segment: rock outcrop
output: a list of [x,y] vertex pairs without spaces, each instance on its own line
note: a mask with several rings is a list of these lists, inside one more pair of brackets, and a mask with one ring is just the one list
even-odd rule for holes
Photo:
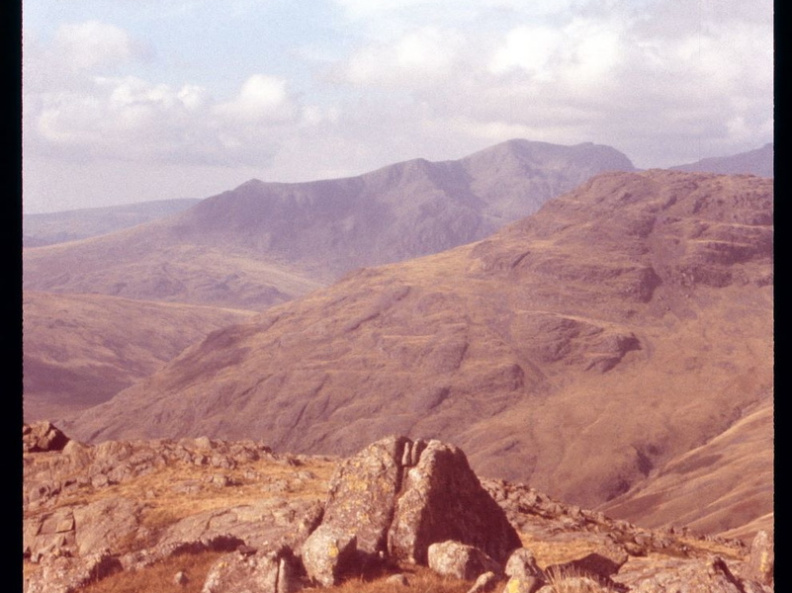
[[391,559],[427,565],[430,544],[452,540],[478,548],[499,562],[504,562],[510,552],[521,545],[519,537],[502,510],[484,489],[469,466],[465,454],[455,446],[437,441],[412,441],[404,437],[391,436],[376,442],[342,463],[332,479],[322,525],[344,531],[356,537],[359,551],[370,556],[386,554]]
[[[110,442],[91,447],[71,440],[62,451],[24,453],[26,492],[44,491],[40,496],[25,496],[23,523],[26,593],[76,593],[92,582],[116,576],[130,579],[163,561],[209,554],[203,573],[176,567],[167,579],[179,585],[202,586],[201,593],[294,593],[308,587],[337,585],[348,579],[391,575],[388,586],[410,588],[413,577],[393,573],[397,564],[413,562],[429,565],[429,569],[415,568],[418,583],[421,571],[475,582],[469,593],[496,591],[505,584],[504,593],[635,591],[639,593],[662,593],[677,589],[708,593],[773,593],[773,537],[761,532],[750,549],[716,538],[696,547],[697,536],[684,529],[650,531],[574,506],[566,506],[526,486],[491,480],[481,485],[458,447],[438,441],[417,441],[395,436],[378,441],[337,465],[331,478],[329,459],[277,455],[253,442],[230,443],[208,440]],[[515,525],[526,540],[541,542],[545,550],[574,549],[563,561],[539,562],[531,547],[522,547]],[[642,547],[642,556],[627,555],[626,543]],[[156,505],[167,494],[173,508]],[[710,546],[717,546],[726,555],[712,556]],[[325,473],[321,487],[313,471]],[[172,477],[186,475],[193,477],[184,483]]]
[[504,562],[512,551],[521,546],[520,538],[508,521],[503,511],[484,489],[470,467],[464,453],[455,446],[431,440],[420,455],[415,466],[407,470],[402,488],[403,493],[396,502],[393,521],[388,534],[388,552],[393,558],[426,565],[428,548],[432,543],[453,540],[479,548],[498,562]]
[[23,452],[27,452],[61,451],[70,440],[63,432],[47,421],[42,421],[29,424],[23,424],[22,434],[23,438]]

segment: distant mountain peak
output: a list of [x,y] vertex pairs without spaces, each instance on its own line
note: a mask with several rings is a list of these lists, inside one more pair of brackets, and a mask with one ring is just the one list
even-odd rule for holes
[[770,142],[757,149],[729,156],[705,158],[693,163],[675,166],[669,169],[691,172],[708,172],[722,174],[751,174],[763,177],[774,178],[774,144]]

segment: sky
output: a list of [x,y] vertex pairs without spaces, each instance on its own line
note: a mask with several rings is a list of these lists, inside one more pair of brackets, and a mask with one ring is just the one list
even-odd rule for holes
[[773,1],[766,0],[222,0],[23,0],[23,212],[38,213],[176,198],[206,198],[251,180],[291,182],[357,175],[396,162],[420,157],[435,161],[459,158],[503,141],[518,138],[570,145],[586,142],[609,145],[625,153],[639,168],[664,167],[756,149],[773,140]]

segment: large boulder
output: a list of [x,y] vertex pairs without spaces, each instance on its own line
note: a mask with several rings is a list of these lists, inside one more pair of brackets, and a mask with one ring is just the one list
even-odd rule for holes
[[328,498],[325,507],[323,524],[346,530],[355,535],[358,549],[361,553],[375,556],[386,549],[387,534],[393,515],[393,510],[402,482],[402,470],[405,452],[409,458],[412,442],[405,437],[390,436],[373,443],[355,455],[344,460],[337,468],[330,481]]
[[419,455],[415,466],[406,471],[401,495],[396,502],[393,519],[388,534],[388,552],[393,559],[426,565],[429,546],[434,543],[453,540],[479,548],[499,563],[504,563],[512,551],[521,546],[521,541],[501,508],[483,488],[470,467],[464,452],[455,446],[432,440]]
[[479,549],[472,546],[452,541],[431,544],[428,549],[428,565],[435,572],[443,576],[449,576],[464,580],[472,580],[486,572],[500,572],[500,565]]

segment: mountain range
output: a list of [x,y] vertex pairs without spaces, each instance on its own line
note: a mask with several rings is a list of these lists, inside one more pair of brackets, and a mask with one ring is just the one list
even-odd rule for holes
[[609,170],[634,170],[628,158],[612,148],[590,144],[568,147],[515,139],[457,161],[433,163],[420,159],[392,165],[358,177],[293,184],[266,183],[252,180],[231,191],[206,199],[182,213],[119,232],[72,243],[24,250],[24,289],[55,292],[98,293],[131,298],[261,309],[302,295],[358,267],[387,263],[433,253],[482,238],[506,223],[532,213],[547,199],[568,191],[598,172]]
[[165,216],[99,236],[24,250],[26,415],[56,417],[68,433],[86,441],[189,436],[261,439],[281,451],[346,454],[386,434],[445,439],[464,447],[479,475],[527,481],[558,498],[657,526],[683,522],[711,532],[746,534],[772,523],[773,312],[773,181],[767,178],[657,170],[637,171],[625,156],[611,148],[589,144],[565,147],[515,139],[459,160],[436,163],[417,159],[352,178],[295,184],[248,183]]
[[[394,433],[451,440],[466,448],[475,469],[483,475],[526,481],[566,501],[593,506],[618,498],[676,459],[724,434],[753,406],[769,405],[773,386],[772,301],[773,185],[770,179],[658,171],[602,174],[486,239],[433,255],[353,273],[330,287],[268,310],[254,320],[213,332],[150,377],[63,424],[66,431],[86,440],[197,436],[224,438],[263,438],[280,450],[345,454],[382,435]],[[773,480],[765,465],[749,467],[750,479]],[[751,515],[772,512],[765,503]],[[735,528],[726,517],[721,529]]]
[[[34,247],[82,239],[119,230],[175,214],[196,205],[200,199],[183,198],[138,203],[125,205],[36,214],[24,214],[23,219],[24,247]],[[673,166],[671,170],[683,170],[693,172],[710,172],[728,174],[752,174],[764,177],[773,177],[774,165],[774,144],[768,143],[762,148],[728,156],[702,159],[695,163]],[[537,204],[532,207],[519,209],[520,216],[536,209]],[[547,144],[527,143],[536,149]],[[620,170],[626,165],[620,162],[616,168]],[[535,194],[528,198],[529,202],[536,200]],[[556,151],[567,148],[555,146]],[[541,168],[542,162],[537,163]]]

